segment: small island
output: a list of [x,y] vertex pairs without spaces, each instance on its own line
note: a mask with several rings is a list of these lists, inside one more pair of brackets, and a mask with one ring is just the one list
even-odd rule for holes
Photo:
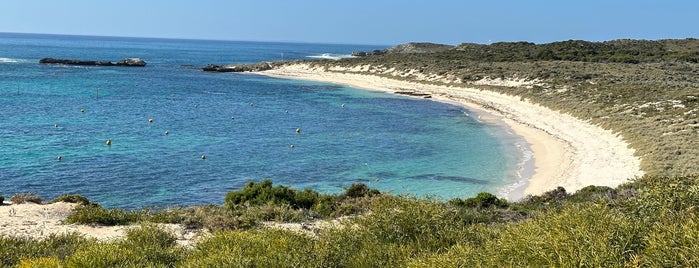
[[108,61],[85,60],[71,59],[42,58],[38,63],[45,64],[59,64],[70,65],[93,66],[116,66],[139,67],[145,67],[147,63],[143,60],[139,58],[125,58],[120,60],[115,63]]

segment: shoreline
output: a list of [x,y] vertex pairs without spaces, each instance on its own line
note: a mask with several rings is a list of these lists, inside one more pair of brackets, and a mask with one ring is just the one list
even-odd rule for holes
[[634,156],[634,152],[620,136],[609,131],[570,116],[521,99],[516,96],[510,96],[490,91],[470,88],[465,85],[460,87],[426,84],[403,81],[371,75],[352,73],[351,69],[335,67],[330,71],[319,68],[313,68],[306,64],[299,63],[254,73],[271,77],[323,82],[346,85],[355,88],[392,93],[399,91],[406,91],[431,95],[435,101],[459,105],[488,116],[506,125],[518,136],[522,137],[529,145],[533,156],[534,166],[532,176],[527,179],[525,174],[522,182],[517,182],[506,197],[511,200],[517,200],[529,195],[537,195],[561,186],[571,193],[590,185],[614,187],[644,174],[640,169],[640,158]]

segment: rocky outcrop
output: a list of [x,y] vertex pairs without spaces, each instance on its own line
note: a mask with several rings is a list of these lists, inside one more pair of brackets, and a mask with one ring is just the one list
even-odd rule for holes
[[222,66],[218,65],[210,64],[202,68],[203,71],[212,72],[255,72],[268,70],[272,69],[272,64],[268,62],[261,63],[250,64],[228,65]]
[[395,46],[388,49],[387,50],[388,53],[429,53],[445,51],[454,48],[454,46],[441,44],[429,43],[424,43],[412,42]]
[[362,51],[353,51],[352,55],[356,57],[362,57],[376,55],[382,55],[392,53],[429,53],[445,51],[449,50],[454,49],[454,46],[441,44],[429,43],[422,43],[413,42],[399,45],[387,49],[379,50],[374,50],[366,52]]
[[94,66],[126,66],[143,67],[147,64],[145,61],[139,58],[126,58],[119,61],[116,64],[110,61],[81,60],[73,59],[64,59],[46,58],[42,58],[38,63],[45,64],[60,64],[71,65]]
[[139,58],[127,58],[120,60],[115,64],[118,66],[125,66],[144,67],[146,64],[147,63],[143,60]]

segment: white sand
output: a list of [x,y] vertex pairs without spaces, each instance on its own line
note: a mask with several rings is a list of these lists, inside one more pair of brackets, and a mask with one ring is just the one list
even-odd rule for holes
[[[489,91],[466,87],[442,86],[408,82],[370,75],[353,73],[349,70],[335,67],[330,71],[311,67],[306,64],[294,64],[259,73],[264,75],[283,78],[317,81],[342,84],[357,88],[389,92],[404,91],[432,94],[434,100],[460,104],[471,109],[480,109],[494,115],[508,125],[529,143],[533,152],[535,169],[533,175],[528,181],[525,189],[516,196],[508,196],[511,200],[530,194],[539,194],[561,186],[571,193],[590,185],[615,187],[633,178],[644,175],[640,168],[640,158],[634,156],[634,152],[620,136],[602,128],[570,116],[515,97]],[[500,86],[507,81],[497,81]]]
[[[88,238],[93,238],[103,241],[111,241],[125,238],[125,231],[129,228],[136,228],[140,225],[116,226],[95,226],[72,224],[62,224],[75,207],[76,204],[62,202],[41,205],[32,203],[20,204],[8,204],[7,201],[4,205],[0,205],[0,236],[4,236],[25,237],[43,239],[53,234],[65,234],[76,233]],[[187,246],[192,245],[201,234],[199,230],[186,230],[181,225],[171,224],[162,224],[161,226],[177,236],[177,240],[178,244]]]

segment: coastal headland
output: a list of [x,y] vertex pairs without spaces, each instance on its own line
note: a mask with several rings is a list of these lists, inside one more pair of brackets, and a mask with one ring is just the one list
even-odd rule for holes
[[[640,167],[641,160],[619,135],[569,115],[558,112],[517,97],[479,89],[459,86],[448,86],[404,81],[383,77],[358,73],[356,69],[340,67],[328,68],[316,67],[302,63],[277,66],[270,70],[258,72],[263,75],[282,78],[307,80],[342,84],[358,88],[404,94],[408,92],[419,97],[432,96],[434,100],[453,103],[492,114],[500,121],[506,124],[518,135],[522,136],[530,145],[533,153],[535,169],[532,177],[523,182],[523,186],[511,192],[508,199],[516,200],[526,195],[536,195],[560,187],[573,192],[590,185],[614,187],[644,174]],[[499,86],[524,87],[531,85],[520,81],[497,81]]]

